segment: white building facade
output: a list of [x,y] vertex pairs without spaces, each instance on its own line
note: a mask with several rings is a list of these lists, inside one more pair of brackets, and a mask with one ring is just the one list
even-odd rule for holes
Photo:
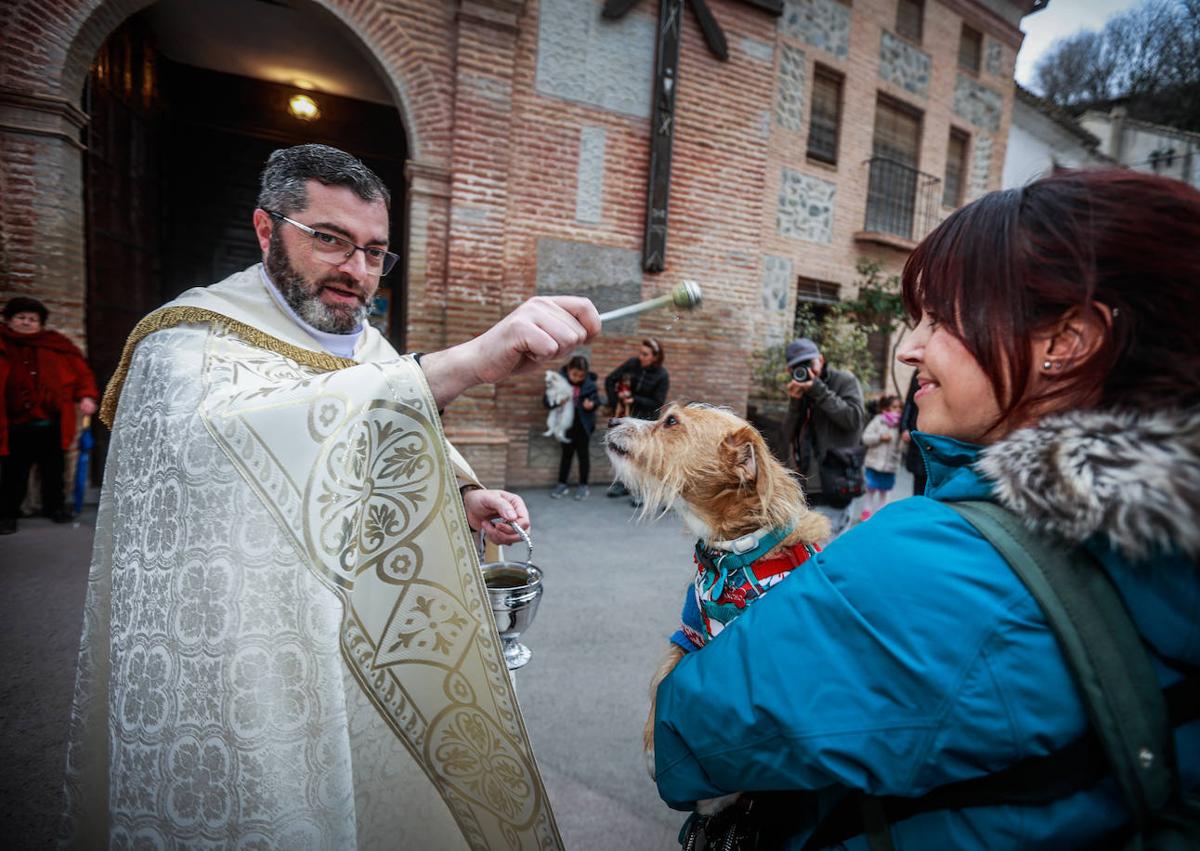
[[1016,188],[1049,174],[1057,167],[1076,168],[1109,164],[1114,162],[1102,152],[1102,139],[1084,127],[1067,113],[1016,84],[1012,119],[1002,175],[1002,188]]
[[1084,113],[1079,119],[1080,125],[1100,139],[1099,151],[1121,164],[1134,169],[1171,177],[1200,188],[1200,133],[1190,132],[1134,119],[1127,116],[1123,107],[1118,106],[1107,112],[1092,110]]

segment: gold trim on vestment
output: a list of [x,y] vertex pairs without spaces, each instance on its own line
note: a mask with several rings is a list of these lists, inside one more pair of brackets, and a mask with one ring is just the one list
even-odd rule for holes
[[[455,467],[425,375],[413,361],[355,364],[361,371],[332,370],[309,381],[295,381],[305,366],[276,370],[263,363],[284,356],[253,357],[242,346],[254,344],[210,328],[205,350],[205,396],[199,411],[213,440],[293,541],[305,567],[342,602],[341,659],[380,719],[440,796],[464,843],[474,851],[561,851],[562,842],[504,661],[462,501],[457,498]],[[338,400],[327,421],[317,417],[322,400]],[[297,491],[284,501],[275,483],[285,480]]]
[[111,429],[115,417],[121,391],[129,370],[137,344],[152,333],[184,324],[209,324],[221,326],[249,344],[286,357],[302,365],[326,372],[347,368],[358,364],[354,360],[303,348],[279,339],[243,322],[205,308],[180,306],[162,308],[144,317],[134,328],[127,339],[117,368],[106,387],[99,411],[100,420]]

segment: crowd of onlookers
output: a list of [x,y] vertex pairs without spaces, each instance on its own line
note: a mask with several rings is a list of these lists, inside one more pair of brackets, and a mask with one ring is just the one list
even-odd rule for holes
[[[20,517],[39,513],[60,524],[73,518],[69,500],[65,498],[68,455],[77,438],[77,431],[97,409],[98,393],[92,373],[79,349],[63,335],[46,327],[48,309],[37,299],[16,296],[6,304],[0,326],[0,389],[5,399],[0,422],[0,535],[15,532]],[[835,535],[856,520],[864,520],[885,503],[895,481],[895,472],[906,457],[918,478],[922,467],[906,437],[915,424],[915,407],[889,395],[878,402],[879,413],[869,423],[860,384],[851,373],[829,365],[811,340],[798,339],[787,346],[789,410],[781,431],[786,463],[802,480],[810,503],[833,521]],[[652,419],[667,401],[670,383],[662,343],[649,336],[641,341],[638,352],[609,372],[601,385],[586,356],[576,355],[558,371],[569,384],[574,415],[562,439],[557,483],[549,495],[557,499],[571,494],[571,465],[578,467],[573,497],[582,501],[590,496],[590,444],[598,416]],[[617,482],[608,487],[607,496],[638,498]],[[849,505],[858,496],[858,516],[850,518]],[[30,493],[31,474],[40,487]]]
[[[829,364],[813,341],[801,337],[786,346],[788,411],[778,436],[785,464],[802,481],[809,504],[831,519],[834,536],[855,522],[866,520],[889,500],[901,465],[914,473],[914,494],[924,491],[924,468],[910,434],[916,424],[915,376],[905,401],[894,395],[866,401],[860,383],[852,373]],[[669,384],[662,343],[653,338],[644,338],[637,353],[608,373],[602,387],[586,356],[576,354],[559,371],[571,392],[561,400],[543,397],[545,407],[574,406],[570,429],[557,436],[562,445],[557,481],[549,496],[556,499],[571,495],[570,474],[573,462],[579,469],[573,497],[580,501],[590,497],[590,445],[598,412],[612,418],[654,419],[667,400]],[[640,504],[621,482],[615,482],[606,490],[609,497],[630,496],[635,506]]]

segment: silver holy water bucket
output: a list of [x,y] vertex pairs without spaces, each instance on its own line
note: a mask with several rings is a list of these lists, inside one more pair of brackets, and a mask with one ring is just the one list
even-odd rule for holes
[[[531,624],[543,592],[542,571],[532,564],[533,545],[527,533],[514,522],[509,523],[522,538],[527,546],[526,562],[504,561],[481,563],[481,569],[500,638],[505,661],[509,671],[514,671],[524,666],[531,658],[531,651],[517,640]],[[479,538],[481,558],[484,546],[482,531]],[[498,518],[495,522],[504,522]]]

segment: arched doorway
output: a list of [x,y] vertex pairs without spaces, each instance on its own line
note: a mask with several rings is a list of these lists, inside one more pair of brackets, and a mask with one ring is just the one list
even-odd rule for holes
[[[125,336],[142,316],[189,287],[211,284],[261,259],[250,221],[258,190],[257,177],[272,149],[305,142],[321,142],[355,153],[377,172],[392,191],[391,242],[405,256],[405,164],[408,154],[405,130],[385,83],[361,54],[339,20],[308,0],[269,3],[240,0],[161,0],[126,19],[101,45],[85,84],[83,108],[88,115],[84,172],[87,287],[87,334],[89,357],[101,382],[116,368]],[[403,262],[381,284],[372,321],[403,351],[406,326],[405,270]]]

